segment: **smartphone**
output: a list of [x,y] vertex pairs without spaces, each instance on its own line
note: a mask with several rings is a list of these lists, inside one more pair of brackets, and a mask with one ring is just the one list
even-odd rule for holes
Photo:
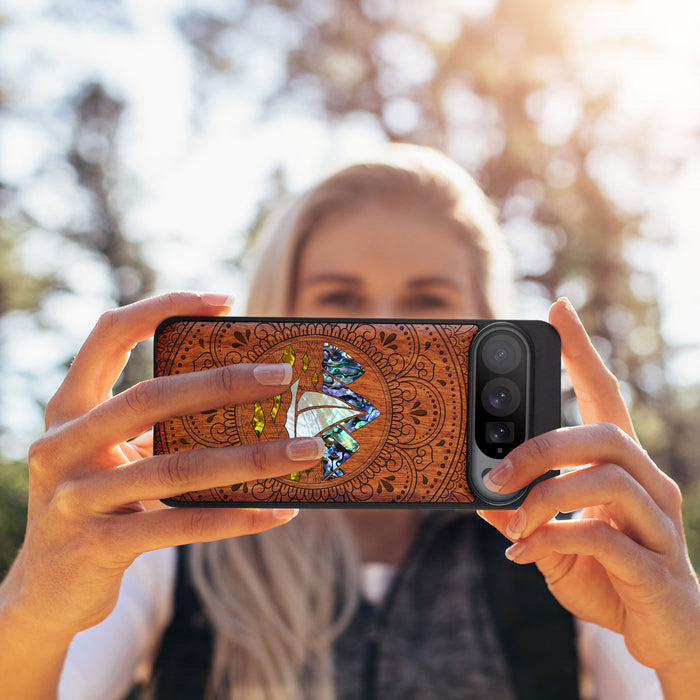
[[301,436],[321,436],[326,446],[324,457],[312,468],[278,477],[186,493],[164,501],[171,506],[421,507],[434,508],[515,508],[525,497],[529,487],[510,494],[497,494],[484,487],[483,478],[510,450],[530,437],[560,427],[561,360],[559,335],[549,323],[538,321],[452,320],[442,321],[288,318],[172,317],[160,324],[154,340],[155,376],[177,374],[244,362],[288,362],[294,370],[288,390],[270,399],[174,418],[154,426],[154,454]]

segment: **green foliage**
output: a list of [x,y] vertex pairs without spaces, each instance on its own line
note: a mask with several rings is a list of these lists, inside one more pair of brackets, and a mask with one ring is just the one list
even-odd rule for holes
[[696,571],[700,571],[700,479],[699,479],[684,489],[683,512],[683,516],[688,548],[693,565]]
[[15,222],[0,220],[0,317],[4,313],[11,310],[35,310],[42,296],[51,288],[52,280],[48,277],[39,277],[29,274],[22,269],[17,244],[22,236],[22,231],[15,227]]
[[26,525],[26,514],[28,483],[28,476],[26,464],[17,462],[0,461],[0,578],[2,578],[15,557],[23,538]]

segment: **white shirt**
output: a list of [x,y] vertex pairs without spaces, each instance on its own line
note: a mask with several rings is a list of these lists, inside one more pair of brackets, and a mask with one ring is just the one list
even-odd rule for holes
[[[124,697],[135,682],[146,677],[153,661],[163,632],[172,616],[177,563],[176,550],[166,549],[146,553],[137,558],[125,573],[118,601],[112,613],[101,623],[77,635],[69,649],[59,686],[59,700],[118,700]],[[628,652],[622,636],[593,624],[577,620],[577,643],[584,681],[593,687],[584,687],[585,696],[603,700],[663,700],[663,695],[655,672],[636,661]],[[362,572],[364,594],[370,602],[378,603],[384,598],[396,569],[385,564],[366,564]]]

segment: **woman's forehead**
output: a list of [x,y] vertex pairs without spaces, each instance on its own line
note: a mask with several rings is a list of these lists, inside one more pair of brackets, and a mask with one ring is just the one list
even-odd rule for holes
[[314,275],[333,271],[337,274],[344,270],[360,273],[367,266],[398,266],[405,270],[428,271],[423,277],[443,277],[429,272],[431,268],[451,270],[454,262],[469,255],[469,246],[465,237],[459,234],[456,223],[435,217],[414,208],[401,209],[396,206],[390,206],[373,204],[354,211],[334,212],[323,217],[306,238],[299,255],[300,273],[313,270]]

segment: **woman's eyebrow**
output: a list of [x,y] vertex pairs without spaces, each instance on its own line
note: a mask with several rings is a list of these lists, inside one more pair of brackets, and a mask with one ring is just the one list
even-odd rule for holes
[[461,287],[459,283],[456,279],[437,276],[432,277],[416,278],[409,281],[408,286],[412,288],[418,288],[432,286],[445,286],[456,289]]
[[359,279],[357,277],[350,275],[338,274],[330,272],[332,273],[322,273],[303,279],[302,282],[307,285],[309,284],[322,283],[337,283],[354,286],[358,286],[361,284]]

